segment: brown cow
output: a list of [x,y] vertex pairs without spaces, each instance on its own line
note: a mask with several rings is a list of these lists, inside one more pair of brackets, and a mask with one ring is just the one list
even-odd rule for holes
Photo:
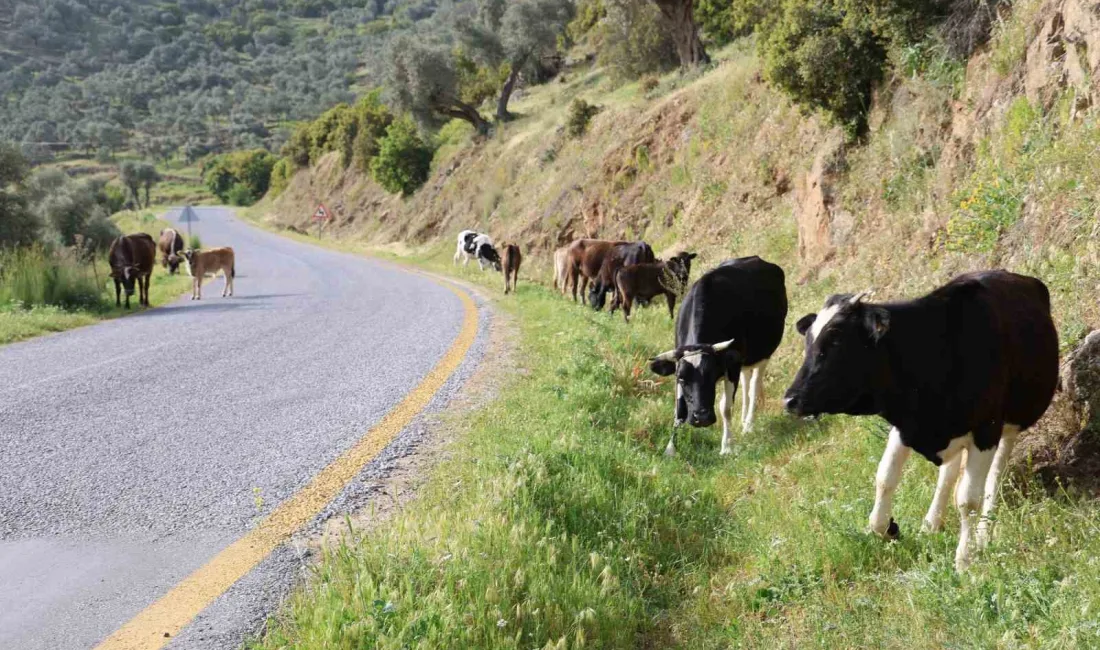
[[179,255],[184,248],[184,241],[181,235],[175,229],[167,228],[161,231],[158,243],[157,245],[162,257],[162,267],[168,268],[170,274],[175,274],[178,270],[179,265],[183,259]]
[[222,297],[233,296],[233,279],[235,275],[235,257],[233,249],[228,247],[205,250],[186,250],[182,253],[189,263],[193,280],[193,289],[192,300],[201,300],[201,286],[205,274],[210,273],[216,276],[219,271],[223,274],[225,281]]
[[615,241],[591,239],[577,239],[569,245],[569,278],[572,288],[572,297],[576,301],[578,288],[580,289],[582,302],[586,301],[585,294],[589,280],[596,279],[605,257],[615,245],[630,243],[623,241]]
[[591,286],[588,296],[588,304],[598,311],[602,309],[606,301],[606,296],[609,291],[613,294],[613,304],[619,304],[619,297],[615,280],[616,275],[622,267],[643,263],[653,263],[657,261],[652,249],[645,241],[638,241],[627,244],[616,244],[604,258],[599,271]]
[[518,274],[522,259],[522,255],[519,248],[516,244],[507,243],[503,245],[502,270],[504,274],[505,284],[505,294],[509,293],[509,280],[511,283],[511,291],[515,292]]
[[130,309],[130,298],[134,293],[134,284],[136,279],[138,285],[139,305],[149,306],[148,292],[150,279],[156,256],[156,244],[150,235],[142,233],[117,237],[112,243],[109,250],[109,263],[116,290],[116,306],[121,306],[121,292],[124,287],[126,296],[125,307]]
[[[665,262],[645,263],[623,267],[616,276],[616,283],[625,319],[628,323],[633,302],[641,300],[650,300],[659,295],[665,295],[671,317],[674,318],[674,308],[677,297],[683,294],[686,289],[690,273],[690,264],[695,254],[683,253]],[[615,301],[610,307],[610,311],[614,312],[618,305]]]
[[557,249],[554,253],[554,288],[559,291],[564,296],[568,290],[569,280],[569,245]]

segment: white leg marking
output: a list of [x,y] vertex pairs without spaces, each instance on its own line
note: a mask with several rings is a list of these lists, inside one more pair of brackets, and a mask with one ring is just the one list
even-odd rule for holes
[[943,529],[944,512],[957,481],[963,455],[960,451],[951,458],[943,462],[939,469],[939,475],[933,499],[922,525],[922,531],[931,533],[938,532]]
[[976,544],[979,549],[984,549],[989,541],[992,522],[991,515],[996,506],[1000,480],[1017,440],[1020,430],[1018,426],[1007,423],[1003,428],[1000,443],[996,449],[990,470],[985,482],[981,513],[976,536]]
[[885,451],[877,470],[876,477],[876,497],[875,504],[869,518],[869,524],[872,531],[877,535],[886,536],[891,519],[893,495],[900,481],[903,467],[912,450],[901,441],[899,430],[891,428]]
[[742,387],[742,397],[741,404],[742,408],[741,419],[741,425],[742,431],[745,431],[749,416],[749,390],[751,386],[751,368],[742,367],[740,373],[740,384]]
[[748,388],[746,395],[750,398],[747,418],[743,425],[743,432],[751,432],[753,429],[753,424],[758,403],[763,400],[763,372],[767,364],[767,360],[763,360],[752,367],[751,380],[751,384]]
[[723,379],[723,392],[721,398],[720,405],[723,427],[720,455],[727,455],[731,453],[729,441],[730,437],[730,421],[732,417],[732,408],[735,397],[736,387],[731,381]]
[[675,449],[674,442],[676,429],[679,425],[677,409],[682,395],[682,388],[677,381],[676,388],[676,399],[674,403],[674,422],[670,436],[670,439],[665,450],[665,455],[671,457],[675,455]]
[[970,546],[970,536],[974,521],[981,503],[982,492],[995,454],[994,448],[980,452],[972,442],[966,453],[966,465],[956,490],[956,504],[960,517],[960,534],[955,559],[955,571],[962,572],[967,569],[971,561]]

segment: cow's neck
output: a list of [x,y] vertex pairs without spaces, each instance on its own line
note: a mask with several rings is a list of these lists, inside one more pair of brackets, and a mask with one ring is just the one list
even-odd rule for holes
[[923,428],[922,420],[933,417],[935,409],[932,405],[942,405],[944,400],[942,382],[933,381],[940,373],[930,372],[944,356],[946,342],[943,319],[915,301],[881,305],[890,313],[889,330],[879,343],[883,349],[875,383],[879,387],[875,397],[876,407],[881,415],[894,426],[903,431]]

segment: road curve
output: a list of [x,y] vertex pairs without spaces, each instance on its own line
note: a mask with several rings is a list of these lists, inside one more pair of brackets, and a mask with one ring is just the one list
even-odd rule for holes
[[354,443],[423,379],[448,349],[463,325],[463,304],[452,291],[428,279],[372,261],[304,245],[246,226],[225,209],[203,208],[195,227],[206,246],[231,245],[237,254],[236,296],[221,299],[222,279],[208,280],[201,303],[187,300],[85,328],[0,347],[0,648],[65,650],[93,647],[242,535]]

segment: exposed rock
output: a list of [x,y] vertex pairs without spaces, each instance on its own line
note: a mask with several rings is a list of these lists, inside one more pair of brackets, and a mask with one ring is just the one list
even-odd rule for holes
[[837,243],[834,239],[832,226],[834,217],[835,187],[845,167],[845,149],[843,135],[836,130],[818,151],[812,167],[799,185],[795,198],[796,204],[795,211],[798,228],[798,249],[801,260],[809,266],[817,265],[832,256]]
[[1061,372],[1062,386],[1084,429],[1100,432],[1100,329],[1090,333],[1063,361]]

